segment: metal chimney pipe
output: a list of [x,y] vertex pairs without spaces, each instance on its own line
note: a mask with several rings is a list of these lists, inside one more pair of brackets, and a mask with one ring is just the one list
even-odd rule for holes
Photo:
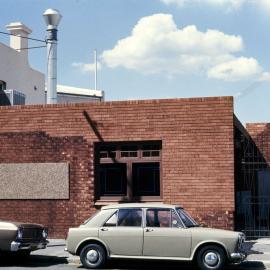
[[47,25],[47,35],[46,39],[47,47],[47,104],[56,104],[57,102],[57,27],[62,17],[62,16],[58,10],[54,9],[48,9],[44,12],[43,16]]
[[94,53],[94,57],[95,71],[95,85],[94,88],[95,86],[94,90],[97,90],[97,51],[95,48]]

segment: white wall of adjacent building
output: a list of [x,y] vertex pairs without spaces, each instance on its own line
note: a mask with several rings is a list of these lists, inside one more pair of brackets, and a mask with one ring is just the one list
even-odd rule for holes
[[[27,37],[32,31],[25,25],[20,22],[15,22],[6,26],[7,30],[12,34],[10,37],[10,42],[9,46],[0,42],[0,91],[1,87],[2,81],[6,83],[6,89],[12,89],[25,95],[26,99],[24,104],[45,104],[46,102],[45,75],[31,67],[28,60],[28,50],[24,50],[28,47],[28,40],[22,37]],[[104,101],[104,92],[100,90],[95,90],[59,85],[57,85],[57,93],[58,103],[74,103],[83,102]],[[45,58],[44,60],[44,65],[47,64]]]
[[28,50],[23,49],[28,47],[28,40],[20,36],[26,37],[32,32],[28,27],[18,21],[17,23],[12,23],[6,26],[10,33],[19,36],[10,36],[10,47],[0,42],[0,81],[6,82],[6,89],[13,89],[23,93],[26,95],[26,104],[45,104],[45,78],[44,74],[38,71],[33,69],[29,64],[28,57]]

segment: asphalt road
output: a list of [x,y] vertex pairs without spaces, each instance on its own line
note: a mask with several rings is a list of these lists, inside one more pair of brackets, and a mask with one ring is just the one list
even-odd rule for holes
[[[33,252],[29,258],[25,259],[17,258],[13,255],[0,254],[0,270],[10,269],[13,270],[35,269],[40,270],[54,270],[52,269],[61,270],[84,270],[80,264],[79,257],[72,256],[64,251],[65,245],[65,240],[51,240],[50,243],[46,249]],[[107,263],[105,269],[110,270],[110,269],[117,270],[146,270],[150,269],[161,270],[199,270],[194,264],[187,263],[156,261],[147,261],[115,260]],[[253,248],[252,255],[248,256],[255,261],[249,261],[245,262],[241,265],[234,266],[234,265],[229,266],[224,270],[242,270],[246,269],[251,270],[257,270],[270,269],[270,264],[268,269],[260,260],[258,256],[263,256],[261,250],[267,251],[262,260],[265,259],[270,258],[269,250],[270,252],[270,240],[260,243],[257,247],[252,244]],[[251,250],[251,247],[247,248]]]
[[[58,256],[52,256],[32,254],[28,259],[23,260],[8,256],[8,257],[1,256],[0,269],[11,269],[15,270],[19,269],[22,270],[27,269],[50,270],[54,269],[61,270],[68,270],[83,269],[81,265],[77,262],[69,262],[68,257]],[[135,270],[144,270],[148,269],[163,270],[193,270],[197,270],[198,268],[192,264],[173,262],[163,262],[141,261],[128,261],[118,260],[116,261],[110,261],[104,269]],[[232,266],[226,267],[226,270],[242,270],[246,269],[253,270],[261,270],[266,269],[264,265],[260,262],[245,262],[240,266]]]

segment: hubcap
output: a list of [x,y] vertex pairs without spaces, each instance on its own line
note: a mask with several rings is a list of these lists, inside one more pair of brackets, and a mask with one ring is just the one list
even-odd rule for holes
[[89,250],[87,253],[86,258],[87,256],[87,260],[91,263],[94,263],[98,260],[99,256],[98,252],[95,250]]
[[212,265],[212,267],[218,264],[219,260],[219,256],[214,252],[209,252],[205,254],[204,260],[207,265],[211,267]]

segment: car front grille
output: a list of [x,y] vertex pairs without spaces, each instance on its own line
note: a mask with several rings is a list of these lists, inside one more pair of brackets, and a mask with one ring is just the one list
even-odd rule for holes
[[42,234],[43,229],[39,228],[23,228],[22,231],[22,240],[25,241],[39,241],[43,239]]

